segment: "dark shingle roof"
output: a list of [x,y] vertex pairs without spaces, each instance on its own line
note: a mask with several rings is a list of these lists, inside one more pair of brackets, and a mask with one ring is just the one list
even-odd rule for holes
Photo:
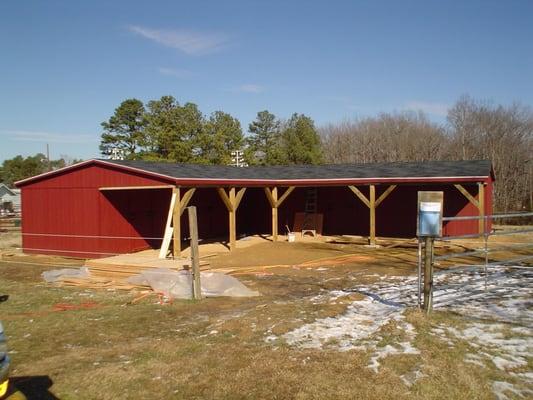
[[211,165],[183,164],[142,161],[120,160],[101,160],[109,163],[138,169],[175,178],[193,179],[244,180],[309,180],[393,178],[424,178],[467,177],[488,177],[491,173],[491,164],[489,160],[405,162],[357,164],[271,166],[257,166],[241,168],[229,166]]

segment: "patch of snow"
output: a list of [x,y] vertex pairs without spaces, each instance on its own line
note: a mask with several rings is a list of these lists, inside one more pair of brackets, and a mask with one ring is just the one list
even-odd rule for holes
[[400,377],[406,386],[410,387],[420,379],[426,375],[422,373],[420,369],[416,369],[414,370],[409,372],[405,374],[400,376]]
[[509,392],[512,394],[522,397],[522,391],[517,389],[513,384],[507,382],[501,381],[495,381],[492,386],[492,390],[494,394],[498,400],[509,400],[509,397],[504,393]]
[[[434,306],[436,310],[449,310],[467,317],[474,322],[460,328],[443,325],[436,326],[429,332],[452,347],[461,339],[477,351],[477,355],[469,353],[465,358],[465,362],[485,367],[491,359],[496,367],[506,371],[527,365],[527,360],[533,353],[533,272],[499,267],[490,267],[486,277],[482,271],[442,272],[435,273]],[[306,300],[316,304],[325,304],[354,293],[364,294],[363,300],[354,300],[343,313],[334,317],[322,318],[288,332],[281,336],[290,345],[306,348],[336,347],[341,351],[359,349],[372,351],[369,367],[376,372],[380,365],[380,360],[392,354],[417,354],[418,350],[409,343],[416,335],[414,327],[406,322],[403,315],[407,307],[415,307],[417,302],[417,276],[380,276],[377,280],[345,290],[325,291]],[[392,320],[403,333],[407,341],[378,348],[379,330]],[[507,389],[504,382],[495,386],[502,396]],[[271,342],[277,338],[270,331],[266,340]],[[530,375],[516,376],[520,379],[532,381]],[[362,277],[379,277],[375,274]]]
[[383,347],[375,349],[373,354],[367,367],[371,369],[376,373],[377,373],[380,365],[379,360],[391,355],[406,354],[420,354],[419,350],[413,347],[410,342],[402,342],[397,344],[400,346],[396,347],[391,345],[387,345]]
[[340,350],[348,350],[352,348],[362,339],[366,339],[375,333],[383,326],[392,320],[400,321],[404,318],[403,315],[404,308],[387,301],[367,295],[363,300],[354,302],[348,306],[346,312],[339,316],[320,319],[282,335],[288,344],[295,345],[305,348],[320,348],[325,344],[332,341],[336,342]]
[[501,370],[508,370],[516,368],[525,365],[527,365],[527,361],[523,358],[521,357],[517,357],[507,356],[512,359],[504,358],[503,358],[499,356],[495,356],[492,360],[492,361],[497,368]]

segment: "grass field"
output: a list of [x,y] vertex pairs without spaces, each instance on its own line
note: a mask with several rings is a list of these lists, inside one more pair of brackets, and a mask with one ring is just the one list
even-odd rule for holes
[[[136,293],[53,287],[41,282],[40,273],[55,266],[1,262],[0,267],[0,294],[9,294],[9,301],[0,304],[0,316],[9,339],[14,379],[30,398],[55,399],[171,398],[182,399],[517,399],[533,397],[533,342],[532,277],[526,273],[513,277],[504,270],[499,271],[489,286],[490,295],[468,299],[480,282],[480,276],[474,274],[441,280],[443,305],[428,318],[413,307],[415,260],[414,249],[369,249],[354,245],[266,243],[251,246],[233,255],[221,255],[210,260],[214,265],[245,266],[260,258],[260,264],[278,263],[278,259],[290,259],[292,263],[345,254],[361,254],[360,259],[344,264],[294,268],[289,267],[237,276],[247,286],[262,293],[259,298],[210,298],[195,302],[183,300],[161,305],[154,296],[129,306]],[[472,283],[466,290],[453,288],[461,282]]]

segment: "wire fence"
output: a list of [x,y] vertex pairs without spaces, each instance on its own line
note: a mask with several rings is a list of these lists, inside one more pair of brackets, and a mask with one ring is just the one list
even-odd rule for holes
[[[526,228],[502,230],[488,230],[489,221],[515,219],[527,219],[533,217],[533,212],[518,212],[516,213],[507,213],[479,216],[443,217],[443,222],[451,221],[484,220],[483,229],[480,233],[444,236],[435,240],[445,242],[466,239],[466,243],[475,244],[470,239],[481,238],[482,246],[471,250],[444,254],[436,256],[432,255],[432,265],[442,261],[457,260],[457,263],[439,273],[462,272],[469,272],[483,268],[486,291],[488,286],[488,267],[504,266],[509,269],[524,270],[533,270],[527,261],[533,260],[533,254],[529,254],[533,249],[533,242],[515,243],[490,243],[489,239],[496,236],[533,234],[533,228]],[[419,237],[418,244],[418,303],[421,307],[422,279],[422,254],[424,247],[424,243]],[[490,256],[496,253],[513,253],[513,258],[495,257],[497,260],[492,261]],[[465,260],[475,258],[473,262],[465,262]],[[483,261],[479,263],[474,262],[482,257]]]

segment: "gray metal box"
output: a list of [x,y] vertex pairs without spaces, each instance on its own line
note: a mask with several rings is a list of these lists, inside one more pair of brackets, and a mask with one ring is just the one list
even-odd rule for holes
[[442,237],[443,192],[427,191],[418,191],[418,211],[417,234],[418,237]]

